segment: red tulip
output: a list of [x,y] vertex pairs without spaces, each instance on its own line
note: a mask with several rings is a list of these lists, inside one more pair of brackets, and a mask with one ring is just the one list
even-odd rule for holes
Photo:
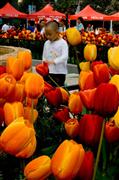
[[106,122],[105,129],[105,136],[108,142],[110,143],[114,142],[119,141],[119,128],[117,127],[116,126],[114,121],[112,120],[108,121],[110,122]]
[[90,89],[82,91],[80,91],[80,97],[83,104],[87,109],[92,110],[94,106],[94,97],[96,89],[95,87],[94,89]]
[[45,93],[53,89],[54,89],[54,87],[50,85],[50,84],[45,81],[44,82],[44,93]]
[[74,118],[75,119],[69,119],[69,120],[65,122],[64,126],[65,126],[66,133],[72,138],[77,136],[79,133],[79,129],[80,129],[78,120]]
[[49,103],[50,104],[54,106],[57,106],[61,104],[62,102],[62,96],[60,88],[55,88],[47,92],[45,92],[45,96],[47,100]]
[[103,61],[99,60],[101,61],[95,61],[91,63],[91,69],[93,72],[93,70],[96,65],[103,64]]
[[119,70],[117,70],[113,69],[110,65],[109,69],[110,73],[112,76],[118,74],[119,76]]
[[102,63],[104,64],[98,64],[93,67],[94,77],[96,84],[98,85],[102,83],[107,83],[109,81],[110,77],[109,69],[106,63]]
[[2,107],[0,107],[0,127],[4,121],[4,111]]
[[79,134],[81,141],[85,143],[90,145],[94,145],[94,144],[99,142],[101,132],[102,126],[103,118],[97,115],[93,114],[85,114],[81,119],[79,122],[79,126],[80,126],[79,130]]
[[96,90],[94,97],[94,108],[96,112],[104,116],[109,116],[109,115],[113,116],[116,112],[118,108],[119,102],[119,96],[118,91],[115,85],[106,83],[101,83],[103,84],[100,84]]
[[64,107],[65,108],[57,109],[59,110],[55,112],[53,117],[58,120],[62,122],[66,122],[70,117],[69,116],[69,112],[68,108]]
[[36,67],[36,72],[43,76],[43,77],[47,76],[49,72],[48,65],[48,64],[44,62],[41,64],[37,64]]
[[4,73],[6,73],[6,66],[0,65],[0,75]]
[[94,156],[92,152],[91,151],[87,151],[86,153],[85,151],[85,155],[83,161],[79,170],[78,176],[80,179],[81,180],[91,180],[92,178],[94,166]]

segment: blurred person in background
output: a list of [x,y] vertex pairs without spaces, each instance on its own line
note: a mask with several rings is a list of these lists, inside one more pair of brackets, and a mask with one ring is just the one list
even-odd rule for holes
[[34,21],[29,21],[28,24],[28,28],[26,28],[32,32],[34,32],[35,28],[35,24]]
[[59,32],[65,32],[66,30],[66,20],[65,19],[61,19],[61,21],[59,23]]
[[7,20],[5,20],[3,26],[2,25],[2,30],[3,32],[7,32],[10,28],[10,25],[9,25]]
[[79,17],[77,20],[77,22],[76,27],[78,31],[82,32],[84,29],[84,21],[82,17]]
[[40,20],[39,25],[40,23],[40,33],[43,35],[45,33],[45,29],[46,21],[47,20],[44,19]]

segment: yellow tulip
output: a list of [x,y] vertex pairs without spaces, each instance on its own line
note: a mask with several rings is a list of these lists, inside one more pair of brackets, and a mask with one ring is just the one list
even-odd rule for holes
[[74,27],[70,28],[69,27],[66,31],[66,36],[69,43],[70,44],[74,46],[80,44],[81,42],[81,35],[79,31]]
[[84,58],[88,61],[94,61],[96,59],[97,55],[97,48],[95,44],[87,44],[84,49]]
[[115,121],[115,125],[119,128],[119,106],[118,109],[116,113],[112,119]]
[[81,62],[79,65],[80,69],[83,71],[89,71],[90,69],[90,62],[89,61],[87,62]]
[[119,70],[119,46],[117,47],[111,47],[108,51],[108,60],[109,64],[113,69],[118,70]]
[[119,75],[116,75],[112,76],[112,77],[110,81],[110,83],[115,85],[117,88],[119,93]]

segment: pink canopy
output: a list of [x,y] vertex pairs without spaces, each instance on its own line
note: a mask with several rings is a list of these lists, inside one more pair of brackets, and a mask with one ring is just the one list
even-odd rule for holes
[[111,20],[115,21],[119,21],[119,12],[116,13],[110,16],[112,19]]
[[65,14],[61,13],[52,9],[54,8],[49,4],[47,5],[42,9],[41,10],[29,15],[29,18],[34,18],[32,19],[37,18],[52,17],[57,17],[57,18],[61,17],[59,18],[65,17]]
[[15,9],[11,4],[7,3],[4,7],[0,9],[0,17],[10,17],[15,18],[13,17],[20,18],[26,18],[27,16],[27,14],[21,12]]
[[95,11],[94,9],[89,6],[91,5],[87,5],[86,7],[77,14],[73,15],[70,16],[70,20],[75,20],[79,17],[83,17],[83,19],[88,20],[108,20],[109,18],[110,17],[106,15]]

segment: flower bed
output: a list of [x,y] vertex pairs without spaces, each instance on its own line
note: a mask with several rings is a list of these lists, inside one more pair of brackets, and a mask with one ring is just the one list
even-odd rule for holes
[[[2,175],[6,178],[6,174],[10,176],[13,179],[51,179],[80,179],[84,180],[93,179],[118,179],[119,175],[118,169],[119,165],[119,158],[118,154],[119,148],[118,141],[119,143],[119,108],[119,68],[118,57],[119,47],[115,47],[108,50],[108,64],[101,61],[96,61],[97,55],[97,49],[95,45],[87,45],[84,50],[85,62],[80,62],[80,68],[79,89],[75,92],[71,92],[65,87],[53,87],[45,81],[43,77],[47,75],[53,80],[48,73],[48,68],[47,64],[40,64],[36,66],[36,70],[39,74],[24,72],[31,67],[31,53],[22,53],[18,54],[17,58],[8,58],[6,74],[1,73],[0,80],[0,115],[2,127],[1,125],[0,145],[1,151],[0,158]],[[74,52],[77,54],[76,47]]]

